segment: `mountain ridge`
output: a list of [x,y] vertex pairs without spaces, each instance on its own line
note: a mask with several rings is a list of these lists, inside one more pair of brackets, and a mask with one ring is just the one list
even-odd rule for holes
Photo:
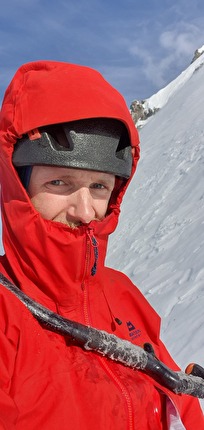
[[136,125],[139,128],[143,127],[152,116],[156,113],[163,107],[179,88],[183,86],[192,76],[198,69],[203,66],[204,62],[204,45],[195,51],[193,58],[189,66],[177,77],[166,86],[157,92],[147,99],[141,101],[135,100],[131,103],[130,110],[131,114]]

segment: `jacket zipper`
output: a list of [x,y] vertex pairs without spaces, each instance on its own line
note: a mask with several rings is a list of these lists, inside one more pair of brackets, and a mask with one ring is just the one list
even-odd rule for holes
[[98,243],[93,233],[93,229],[89,228],[87,231],[87,235],[90,241],[90,244],[93,249],[94,255],[94,263],[91,269],[91,276],[93,276],[95,275],[97,270],[98,256]]
[[88,272],[90,267],[91,253],[91,243],[90,232],[91,231],[87,230],[86,244],[86,248],[85,261],[84,273],[81,286],[82,286],[83,294],[83,311],[85,324],[88,326],[90,325],[90,321],[88,309],[88,293],[87,289],[88,283],[88,279],[90,275],[88,277]]
[[128,430],[134,430],[133,417],[133,409],[131,399],[129,394],[126,388],[115,374],[110,368],[108,364],[103,357],[98,357],[98,360],[101,362],[102,368],[103,366],[106,371],[106,372],[109,376],[114,382],[117,387],[118,385],[118,387],[122,393],[123,397],[125,401],[128,419]]
[[[89,308],[88,301],[88,279],[91,274],[93,277],[93,267],[89,275],[91,255],[91,249],[96,247],[97,249],[97,243],[95,240],[92,229],[88,229],[87,232],[86,248],[85,265],[84,274],[82,282],[83,298],[84,298],[83,303],[83,311],[85,324],[88,326],[91,326],[91,321]],[[131,398],[126,388],[115,374],[111,369],[106,361],[103,357],[97,357],[102,366],[106,372],[120,390],[124,398],[127,412],[128,420],[128,430],[134,430],[133,423],[133,409],[132,405]],[[94,267],[96,267],[96,253],[94,249],[95,260]]]

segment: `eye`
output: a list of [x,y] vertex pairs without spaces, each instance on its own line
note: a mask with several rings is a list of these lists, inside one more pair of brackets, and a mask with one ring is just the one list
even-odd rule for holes
[[104,185],[100,183],[95,183],[91,185],[91,188],[98,189],[105,189],[106,188],[105,185]]
[[57,179],[53,180],[48,183],[54,186],[65,185],[64,181]]

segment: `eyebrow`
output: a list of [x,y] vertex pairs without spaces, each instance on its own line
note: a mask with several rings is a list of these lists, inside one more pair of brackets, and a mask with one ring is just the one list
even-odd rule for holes
[[[57,177],[63,179],[71,179],[75,181],[81,180],[81,176],[80,178],[76,178],[74,175],[70,174],[64,174],[59,172],[56,172],[48,174],[46,179],[50,179],[52,177]],[[98,172],[99,176],[96,178],[90,178],[91,182],[98,182],[103,181],[107,182],[111,181],[115,179],[115,176],[110,174],[112,176],[108,177],[110,176],[107,177],[105,173],[101,172]]]

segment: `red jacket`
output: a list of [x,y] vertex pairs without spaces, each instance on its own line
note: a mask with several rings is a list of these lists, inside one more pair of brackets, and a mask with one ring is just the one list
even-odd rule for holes
[[[92,221],[89,226],[73,230],[62,224],[42,219],[39,213],[33,208],[12,164],[13,145],[22,134],[38,126],[90,117],[113,117],[122,120],[128,128],[135,151],[132,175],[139,157],[138,136],[126,106],[121,96],[98,73],[87,68],[52,62],[37,62],[23,66],[15,76],[5,95],[0,118],[0,160],[2,191],[2,218],[5,255],[1,258],[0,271],[31,297],[50,309],[70,319],[113,333],[138,345],[150,342],[159,358],[173,369],[178,369],[159,339],[160,319],[139,291],[125,275],[104,266],[108,236],[117,225],[121,201],[128,183],[116,190],[110,203],[107,217],[101,222]],[[52,332],[40,325],[20,301],[2,286],[0,286],[1,313],[0,311],[0,428],[8,430],[16,429],[23,430],[66,430],[157,430],[170,428],[166,423],[166,410],[172,409],[174,416],[178,413],[181,420],[178,429],[199,430],[204,429],[204,419],[197,400],[187,396],[176,395],[161,387],[145,374],[131,369],[95,353],[83,350],[73,340]],[[95,235],[99,254],[97,262],[91,238]],[[91,269],[97,263],[97,272],[92,276]],[[122,325],[117,324],[115,318],[120,318]],[[79,94],[76,98],[76,87]]]

